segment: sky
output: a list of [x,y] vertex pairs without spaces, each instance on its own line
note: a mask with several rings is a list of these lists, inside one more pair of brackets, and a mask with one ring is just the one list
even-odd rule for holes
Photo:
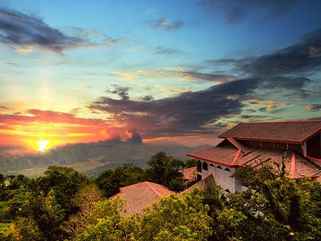
[[145,142],[171,142],[187,144],[209,144],[220,131],[241,122],[317,118],[321,117],[321,28],[321,1],[291,0],[227,0],[223,1],[217,0],[108,1],[18,0],[0,0],[0,148],[13,150],[40,151],[69,143],[92,142],[117,138],[125,139],[137,134],[141,135]]

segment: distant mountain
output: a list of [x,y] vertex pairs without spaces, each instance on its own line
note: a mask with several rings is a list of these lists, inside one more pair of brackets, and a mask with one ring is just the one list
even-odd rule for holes
[[143,167],[152,155],[160,151],[163,151],[180,158],[185,158],[185,154],[191,149],[185,146],[181,146],[176,144],[157,144],[143,143],[141,137],[134,135],[131,139],[124,141],[118,139],[109,141],[103,141],[92,143],[86,143],[67,145],[53,149],[44,154],[17,156],[0,156],[0,173],[9,174],[16,174],[20,173],[25,175],[34,176],[41,175],[46,168],[51,165],[62,165],[72,167],[81,172],[91,175],[96,175],[106,169],[116,167],[127,163],[131,163]]

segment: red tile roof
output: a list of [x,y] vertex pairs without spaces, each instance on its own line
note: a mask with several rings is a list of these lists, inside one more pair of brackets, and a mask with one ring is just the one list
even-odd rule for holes
[[229,130],[221,134],[219,137],[224,138],[233,138],[243,140],[255,140],[276,142],[285,143],[302,143],[308,138],[317,133],[321,131],[321,120],[307,120],[305,121],[297,121],[275,122],[269,122],[247,123],[241,123]]
[[146,181],[131,185],[121,188],[119,193],[111,198],[119,198],[125,201],[123,210],[125,214],[130,214],[128,215],[139,213],[143,211],[146,208],[151,206],[162,198],[170,195],[174,193],[164,186],[151,182]]
[[[210,148],[196,151],[187,155],[196,159],[203,160],[214,163],[224,165],[230,167],[235,167],[250,166],[254,168],[257,168],[261,166],[265,163],[270,165],[277,170],[279,167],[284,151],[280,150],[269,150],[263,149],[247,148],[242,151],[240,155],[237,149],[232,147],[212,147]],[[289,159],[288,157],[285,163],[286,171],[290,178],[315,177],[321,175],[321,168],[317,165],[299,155],[295,155],[294,161],[291,154]]]
[[188,156],[197,159],[224,165],[232,167],[233,166],[239,166],[238,164],[234,163],[233,162],[234,157],[236,156],[238,151],[236,148],[232,147],[212,147],[208,148],[197,150],[186,155]]
[[[245,166],[251,166],[257,168],[263,165],[264,163],[269,164],[276,170],[278,170],[284,153],[284,151],[272,150],[256,150],[254,149],[244,154],[239,160],[240,165]],[[299,155],[292,153],[285,161],[285,171],[289,177],[294,179],[298,178],[309,177],[314,177],[318,175],[320,171],[320,167],[319,167],[310,161]]]
[[185,168],[179,171],[183,174],[183,179],[188,181],[192,181],[196,180],[196,174],[197,172],[196,167],[191,167],[189,168]]

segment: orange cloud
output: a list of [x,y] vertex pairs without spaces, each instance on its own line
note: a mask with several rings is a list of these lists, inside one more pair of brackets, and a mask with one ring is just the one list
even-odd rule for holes
[[48,144],[48,148],[52,148],[57,146],[71,143],[90,142],[119,138],[127,139],[128,135],[127,127],[119,127],[118,123],[113,123],[100,119],[95,119],[79,118],[72,114],[68,113],[32,109],[22,114],[0,114],[0,146],[6,146],[11,145],[24,147],[28,151],[33,151],[38,149],[37,144],[40,141],[45,140]]

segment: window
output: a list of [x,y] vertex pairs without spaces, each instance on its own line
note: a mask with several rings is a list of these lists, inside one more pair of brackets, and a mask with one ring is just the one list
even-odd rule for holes
[[197,177],[197,181],[200,181],[202,178],[202,176],[198,174]]
[[211,167],[216,167],[212,164],[210,164]]
[[200,172],[202,171],[202,165],[201,161],[198,161],[197,164],[197,171]]
[[218,165],[217,167],[218,169],[222,169],[222,167]]
[[208,170],[208,164],[205,162],[203,162],[203,166],[201,167],[205,170]]
[[229,168],[225,168],[224,170],[230,172],[230,169]]

